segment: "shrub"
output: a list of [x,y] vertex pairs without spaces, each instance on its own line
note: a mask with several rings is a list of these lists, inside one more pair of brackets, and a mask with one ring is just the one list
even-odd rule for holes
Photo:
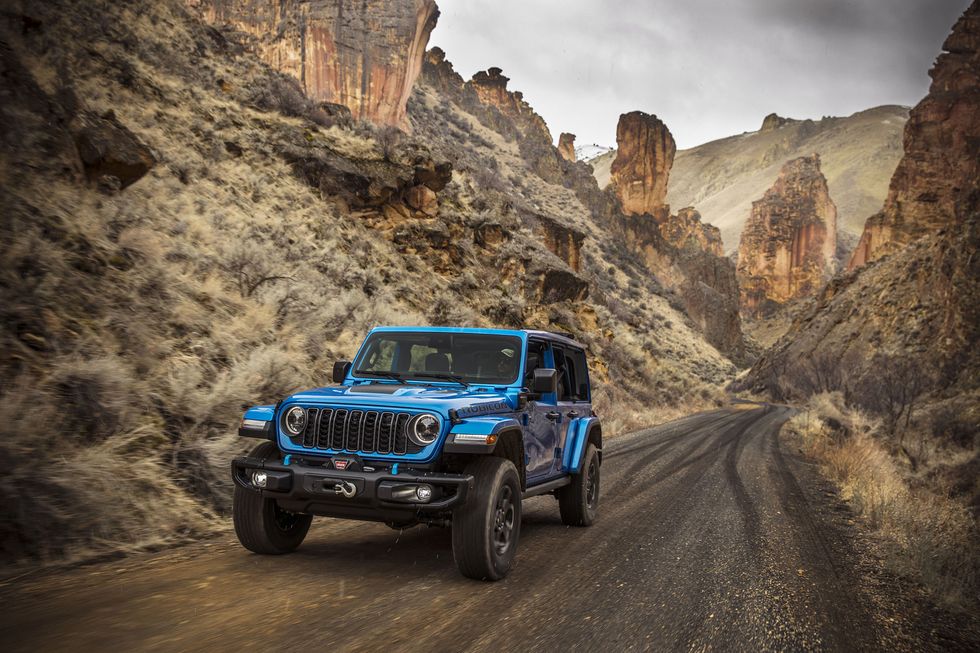
[[[785,429],[796,433],[801,439],[804,453],[820,462],[827,476],[840,487],[842,496],[886,542],[887,562],[895,570],[918,579],[945,601],[958,606],[973,605],[980,590],[980,562],[976,554],[980,539],[976,523],[964,505],[921,486],[913,488],[905,479],[898,464],[878,438],[880,424],[859,411],[845,407],[841,393],[824,394],[812,398],[807,409],[787,422]],[[841,438],[838,430],[829,425],[836,421],[846,428],[848,435]]]

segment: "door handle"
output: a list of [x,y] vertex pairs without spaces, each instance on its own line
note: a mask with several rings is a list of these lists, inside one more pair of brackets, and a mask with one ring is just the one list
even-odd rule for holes
[[575,410],[572,410],[567,413],[568,417],[571,418],[576,418],[580,416],[579,412]]
[[547,419],[552,420],[550,421],[555,421],[559,419],[561,415],[559,412],[555,411],[550,411],[545,415]]

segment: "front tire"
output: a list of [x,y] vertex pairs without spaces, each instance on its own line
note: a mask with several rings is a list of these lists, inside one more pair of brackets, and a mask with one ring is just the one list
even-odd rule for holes
[[[292,552],[303,542],[313,520],[311,515],[290,512],[280,508],[274,499],[265,498],[255,491],[240,487],[236,483],[233,500],[233,520],[236,534],[241,544],[248,550],[258,554],[275,555]],[[263,442],[250,452],[250,457],[269,459],[278,459],[279,453],[277,446],[271,442]]]
[[596,518],[599,499],[600,465],[598,452],[595,446],[590,443],[587,447],[582,465],[582,472],[574,476],[571,484],[564,487],[558,493],[560,512],[563,523],[570,526],[591,526]]
[[511,568],[518,544],[521,522],[521,501],[522,493],[517,469],[511,461],[502,458],[489,456],[480,458],[468,465],[465,472],[474,475],[474,490],[463,505],[454,511],[452,519],[452,537],[454,558],[460,571],[464,576],[479,580],[497,581],[505,577]]

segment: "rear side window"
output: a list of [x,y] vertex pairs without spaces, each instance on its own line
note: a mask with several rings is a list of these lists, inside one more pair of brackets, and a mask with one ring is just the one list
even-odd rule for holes
[[589,379],[585,351],[573,348],[564,348],[564,356],[570,397],[565,401],[590,401],[590,394]]

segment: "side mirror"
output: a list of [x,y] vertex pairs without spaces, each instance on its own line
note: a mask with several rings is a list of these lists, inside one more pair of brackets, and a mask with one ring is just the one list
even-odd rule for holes
[[538,368],[533,371],[532,391],[536,394],[557,393],[558,381],[557,370],[549,368]]
[[334,383],[342,383],[346,378],[350,370],[352,365],[350,361],[338,361],[334,363],[332,375],[332,379]]

